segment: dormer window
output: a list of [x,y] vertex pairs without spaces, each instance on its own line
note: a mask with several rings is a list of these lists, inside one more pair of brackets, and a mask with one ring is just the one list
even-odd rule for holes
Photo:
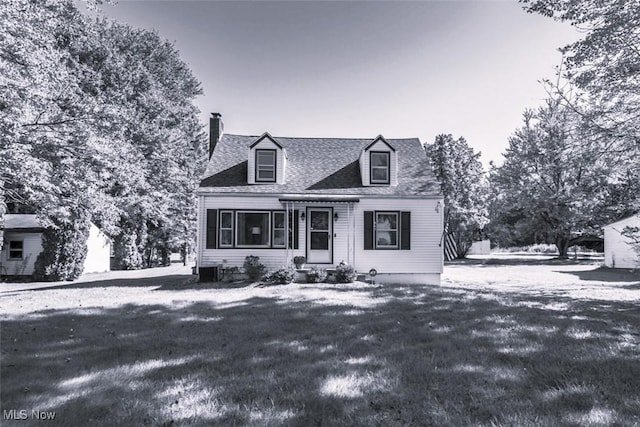
[[265,133],[249,146],[247,168],[247,184],[284,184],[286,177],[287,153],[285,148],[274,138],[267,133]]
[[370,154],[370,182],[373,184],[390,184],[390,152],[375,152],[371,151]]
[[369,144],[363,148],[359,159],[361,178],[363,186],[398,186],[398,153],[395,147],[386,140],[380,135]]
[[255,178],[256,182],[276,182],[276,150],[268,149],[255,149],[255,161],[256,169]]

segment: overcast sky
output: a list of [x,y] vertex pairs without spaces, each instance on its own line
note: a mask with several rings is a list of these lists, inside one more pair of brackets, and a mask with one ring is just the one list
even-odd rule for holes
[[524,12],[515,1],[443,1],[367,2],[303,1],[293,2],[257,1],[253,2],[120,0],[118,4],[103,6],[106,15],[138,27],[156,29],[161,36],[173,41],[203,86],[204,94],[197,102],[205,124],[210,112],[221,112],[227,133],[258,135],[268,130],[273,136],[374,137],[381,134],[388,138],[417,137],[430,144],[438,133],[452,133],[455,137],[464,136],[475,151],[481,151],[485,166],[491,159],[501,164],[501,154],[507,146],[509,136],[520,125],[523,110],[540,104],[546,93],[539,80],[552,77],[562,57],[557,49],[580,36],[568,25]]

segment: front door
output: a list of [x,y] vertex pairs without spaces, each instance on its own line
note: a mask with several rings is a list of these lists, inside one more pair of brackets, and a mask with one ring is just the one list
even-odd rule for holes
[[312,264],[315,263],[332,263],[332,239],[333,235],[332,226],[332,209],[328,208],[309,208],[307,212],[307,262]]

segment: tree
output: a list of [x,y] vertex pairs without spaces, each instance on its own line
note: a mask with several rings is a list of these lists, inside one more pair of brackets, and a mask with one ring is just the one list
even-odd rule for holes
[[[640,0],[520,0],[527,12],[541,14],[560,21],[569,22],[585,34],[584,38],[562,48],[566,61],[566,70],[559,70],[572,84],[584,91],[588,98],[588,109],[581,109],[588,125],[596,132],[607,138],[609,144],[616,146],[620,144],[627,146],[640,143]],[[562,88],[555,86],[559,94],[563,93]]]
[[[161,39],[155,32],[133,29],[125,25],[100,21],[98,26],[99,36],[95,38],[97,45],[84,50],[88,55],[96,51],[118,52],[118,54],[99,58],[99,65],[91,65],[100,71],[101,80],[96,83],[102,87],[105,98],[125,112],[115,118],[124,144],[128,142],[138,158],[137,164],[143,175],[134,182],[128,181],[125,187],[118,185],[117,193],[132,189],[122,200],[118,227],[128,233],[134,233],[144,264],[150,267],[156,257],[167,263],[169,252],[193,244],[195,237],[195,191],[206,161],[206,144],[193,99],[202,93],[199,83],[182,61],[173,45]],[[118,55],[125,55],[126,61],[119,60]],[[124,91],[127,99],[120,101]],[[127,250],[115,252],[126,254]]]
[[454,139],[452,135],[441,134],[436,137],[434,143],[426,147],[426,153],[431,162],[436,176],[440,182],[445,204],[445,228],[448,234],[453,237],[456,247],[456,254],[458,258],[464,258],[470,248],[473,241],[478,238],[483,228],[488,221],[488,214],[485,201],[486,189],[482,166],[479,160],[480,154],[473,151],[464,138]]
[[[154,32],[136,29],[101,18],[92,19],[81,14],[72,0],[0,0],[0,21],[4,24],[0,49],[0,161],[1,181],[0,196],[27,206],[27,210],[39,214],[44,224],[58,230],[60,242],[67,241],[65,226],[89,217],[114,239],[122,233],[134,233],[135,247],[140,253],[167,250],[170,244],[181,245],[193,240],[195,233],[195,190],[206,159],[204,135],[197,119],[198,111],[193,104],[194,98],[201,94],[200,86],[172,44],[162,39]],[[45,258],[52,260],[68,258],[51,255]],[[0,208],[0,223],[4,217],[4,210]]]
[[589,133],[584,131],[583,118],[559,99],[548,99],[545,105],[534,111],[529,110],[524,113],[524,124],[510,139],[503,166],[491,170],[490,181],[493,192],[492,203],[492,231],[497,230],[496,224],[507,224],[507,233],[521,234],[514,239],[528,238],[535,229],[533,237],[557,245],[560,257],[566,257],[569,242],[575,235],[584,233],[599,234],[601,226],[628,211],[631,197],[638,188],[637,181],[618,165],[627,163],[629,159],[601,150],[599,138],[589,138]]
[[[566,46],[562,50],[566,58],[566,70],[559,71],[571,84],[584,92],[585,105],[578,109],[565,94],[564,88],[556,83],[555,91],[570,108],[581,114],[592,133],[601,139],[601,149],[628,158],[627,163],[619,166],[635,177],[635,181],[640,180],[640,94],[640,0],[615,0],[611,1],[589,0],[521,0],[526,11],[550,17],[556,20],[568,22],[577,27],[585,34],[584,38]],[[634,210],[640,210],[640,191],[628,196],[634,201]],[[628,157],[628,152],[635,152],[635,156]]]

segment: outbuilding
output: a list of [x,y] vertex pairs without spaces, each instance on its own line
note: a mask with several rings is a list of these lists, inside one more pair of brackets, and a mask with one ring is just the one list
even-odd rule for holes
[[[0,252],[0,276],[30,276],[34,274],[36,260],[42,249],[42,234],[45,229],[39,221],[36,215],[30,214],[6,214],[4,221],[4,243]],[[87,255],[85,260],[83,274],[110,271],[110,258],[111,240],[92,222],[87,243]]]
[[605,266],[612,268],[620,268],[633,269],[640,268],[640,245],[631,238],[623,235],[625,228],[629,228],[640,227],[640,215],[635,215],[620,220],[604,227],[604,238]]

